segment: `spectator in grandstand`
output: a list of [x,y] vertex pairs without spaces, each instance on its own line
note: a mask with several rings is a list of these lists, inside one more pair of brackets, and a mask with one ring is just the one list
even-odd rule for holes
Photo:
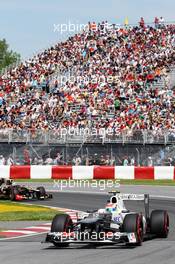
[[162,165],[162,163],[165,158],[165,153],[163,149],[161,149],[159,153],[160,158],[160,162]]
[[145,22],[143,17],[142,16],[139,23],[141,28],[144,28],[145,26]]
[[3,155],[0,155],[0,165],[5,165],[5,157],[4,159]]
[[159,20],[159,25],[160,29],[162,27],[164,27],[164,23],[165,21],[163,17],[161,16]]
[[[175,58],[174,41],[175,25],[167,25],[158,29],[146,25],[143,17],[138,27],[119,28],[115,27],[103,30],[95,30],[91,27],[61,43],[44,51],[33,58],[21,64],[16,68],[10,71],[1,78],[0,111],[0,127],[4,129],[12,129],[20,131],[29,130],[33,140],[38,138],[38,130],[48,132],[59,133],[61,127],[95,128],[98,132],[99,128],[110,128],[112,132],[118,135],[122,132],[125,136],[132,137],[137,130],[151,130],[155,138],[161,136],[162,128],[175,130],[174,98],[175,92],[167,84],[162,91],[155,83],[162,78],[167,77],[167,73]],[[65,83],[53,78],[53,73],[67,76],[69,72],[73,75],[74,81],[68,79]],[[99,29],[104,28],[104,23],[95,26]],[[80,82],[77,77],[88,77]],[[159,23],[163,24],[161,17]]]
[[32,162],[32,165],[38,165],[38,159],[39,158],[35,157]]
[[43,159],[41,158],[42,157],[38,158],[38,165],[44,165],[45,164]]
[[77,166],[81,165],[82,161],[80,156],[76,156],[75,161],[75,166]]
[[61,163],[61,157],[60,153],[57,153],[57,156],[55,157],[53,163],[54,161],[54,165],[60,165]]
[[115,162],[115,157],[113,155],[110,160],[110,164],[108,165],[113,166],[115,166],[116,160]]
[[151,156],[149,156],[148,159],[148,167],[152,167],[153,165],[153,160]]
[[173,164],[173,160],[170,156],[168,159],[168,166],[172,166]]
[[14,161],[11,155],[10,155],[7,160],[6,163],[8,165],[13,165],[14,163]]
[[157,17],[156,16],[154,21],[155,25],[156,30],[159,26],[159,18]]
[[129,164],[128,158],[126,157],[124,157],[123,164],[123,166],[128,166]]
[[135,163],[135,157],[133,156],[130,161],[130,165],[133,166],[137,165]]
[[49,157],[45,160],[45,164],[48,165],[53,165],[53,159],[50,157]]

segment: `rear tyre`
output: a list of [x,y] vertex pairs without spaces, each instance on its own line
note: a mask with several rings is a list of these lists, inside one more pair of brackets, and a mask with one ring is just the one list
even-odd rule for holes
[[37,193],[37,199],[45,199],[43,197],[47,196],[46,195],[46,191],[44,187],[42,186],[38,187],[37,188],[38,192]]
[[[51,226],[51,232],[67,232],[71,231],[73,224],[72,220],[70,216],[65,214],[59,214],[57,215],[53,218],[53,220]],[[57,247],[65,247],[70,246],[68,245],[70,244],[66,243],[53,242],[54,246]]]
[[169,229],[169,218],[168,214],[166,210],[153,210],[150,217],[150,228],[151,234],[155,234],[158,237],[162,238],[166,238],[168,237]]
[[134,233],[136,234],[136,238],[137,242],[135,243],[129,243],[129,245],[140,246],[142,245],[143,239],[143,226],[142,217],[138,214],[127,214],[124,219],[123,224],[123,232],[130,233]]

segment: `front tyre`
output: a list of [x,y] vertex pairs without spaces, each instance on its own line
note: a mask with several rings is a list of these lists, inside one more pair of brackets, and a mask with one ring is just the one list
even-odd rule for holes
[[138,214],[127,214],[124,219],[123,224],[123,232],[130,233],[135,233],[137,242],[135,243],[129,243],[129,245],[141,246],[143,241],[143,227],[142,216]]
[[[70,216],[66,214],[57,214],[53,219],[51,226],[51,232],[58,232],[62,233],[65,232],[67,233],[71,231],[73,224],[72,220]],[[65,247],[70,246],[68,245],[70,244],[66,243],[53,242],[54,246],[59,248],[60,247]]]
[[37,191],[36,195],[38,200],[41,200],[45,198],[46,196],[46,191],[44,187],[42,186],[38,187],[37,186]]

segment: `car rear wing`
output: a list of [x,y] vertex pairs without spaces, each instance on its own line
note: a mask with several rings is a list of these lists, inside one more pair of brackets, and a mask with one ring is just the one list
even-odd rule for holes
[[126,194],[116,193],[116,195],[115,196],[122,200],[137,200],[144,201],[144,194]]
[[118,191],[113,191],[108,193],[111,194],[115,196],[119,199],[123,200],[138,201],[144,201],[145,214],[145,218],[148,219],[149,219],[149,194],[125,194],[121,193]]
[[149,194],[116,194],[117,197],[120,197],[120,199],[125,200],[140,201],[144,201],[145,217],[148,221],[149,217]]
[[121,193],[118,191],[112,191],[108,192],[110,195],[113,195],[122,200],[137,200],[144,201],[145,199],[145,195],[148,196],[146,195],[150,196],[147,194],[134,194],[130,193],[130,194]]

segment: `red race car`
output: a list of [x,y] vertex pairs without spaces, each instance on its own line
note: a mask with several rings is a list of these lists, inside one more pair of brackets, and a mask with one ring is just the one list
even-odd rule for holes
[[37,187],[36,189],[30,188],[23,186],[14,184],[13,181],[13,180],[6,179],[4,178],[0,178],[0,199],[7,199],[12,201],[29,200],[39,200],[50,199],[52,198],[52,194],[48,194],[43,186]]

